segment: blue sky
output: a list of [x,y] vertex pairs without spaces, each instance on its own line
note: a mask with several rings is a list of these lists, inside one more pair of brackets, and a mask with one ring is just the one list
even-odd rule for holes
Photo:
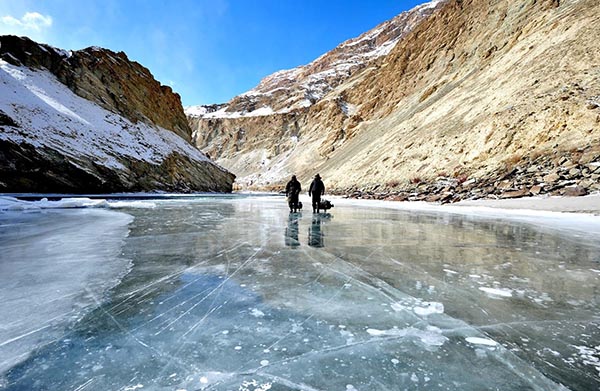
[[306,64],[348,39],[353,38],[400,13],[426,1],[422,0],[398,1],[384,0],[133,0],[0,0],[0,34],[22,35],[60,48],[73,50],[93,46],[105,47],[115,51],[124,51],[130,58],[149,68],[153,75],[164,84],[170,85],[182,96],[183,105],[223,103],[257,85],[262,78],[276,71]]

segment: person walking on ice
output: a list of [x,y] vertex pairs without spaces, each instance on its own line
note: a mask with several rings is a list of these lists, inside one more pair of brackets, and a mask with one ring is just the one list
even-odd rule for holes
[[290,210],[290,213],[294,213],[298,211],[299,207],[299,195],[301,191],[301,185],[294,174],[291,179],[286,186],[286,197],[288,198],[288,202]]
[[316,174],[315,177],[310,186],[308,194],[312,197],[312,203],[313,213],[319,213],[321,198],[325,191],[324,183],[323,183],[319,174]]

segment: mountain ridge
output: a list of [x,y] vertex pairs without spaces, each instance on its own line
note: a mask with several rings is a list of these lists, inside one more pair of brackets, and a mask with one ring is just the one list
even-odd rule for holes
[[[399,41],[389,53],[345,80],[312,105],[298,110],[253,118],[203,118],[187,115],[197,145],[238,175],[241,187],[278,188],[293,172],[306,182],[319,171],[330,187],[345,192],[357,187],[413,188],[414,182],[431,182],[443,176],[493,182],[503,176],[512,164],[530,165],[536,156],[569,155],[574,150],[592,150],[600,143],[599,116],[595,102],[600,92],[595,76],[599,73],[598,45],[592,38],[599,35],[599,5],[592,1],[520,1],[450,0],[442,3]],[[539,181],[544,193],[554,187]]]
[[212,162],[191,144],[191,132],[184,115],[179,96],[155,80],[147,68],[129,60],[125,54],[93,47],[73,52],[69,52],[14,36],[1,36],[0,41],[0,79],[4,92],[0,97],[0,191],[13,193],[34,192],[75,193],[95,193],[145,191],[231,191],[234,175]]
[[435,0],[418,6],[411,10],[403,12],[395,17],[356,37],[345,41],[332,50],[322,55],[308,64],[275,72],[263,78],[256,87],[235,97],[226,104],[191,106],[186,108],[186,114],[193,117],[216,118],[233,118],[243,116],[260,116],[272,114],[283,114],[309,107],[317,102],[327,93],[357,72],[365,67],[370,61],[386,55],[404,35],[411,31],[414,26],[433,11],[443,0]]

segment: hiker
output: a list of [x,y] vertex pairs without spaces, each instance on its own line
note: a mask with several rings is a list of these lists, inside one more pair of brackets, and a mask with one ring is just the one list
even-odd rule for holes
[[291,179],[286,186],[286,197],[288,198],[288,202],[290,210],[290,213],[295,213],[299,208],[299,195],[301,191],[301,185],[294,174]]
[[321,198],[322,195],[324,195],[325,189],[324,185],[319,174],[316,174],[314,179],[311,184],[308,192],[309,196],[312,196],[312,201],[313,213],[319,213]]

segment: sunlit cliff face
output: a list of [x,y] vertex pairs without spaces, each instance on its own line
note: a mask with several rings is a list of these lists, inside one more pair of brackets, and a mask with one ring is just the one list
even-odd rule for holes
[[[443,1],[391,47],[388,54],[365,62],[348,76],[333,83],[324,76],[322,86],[328,86],[299,108],[295,92],[311,86],[302,79],[307,67],[268,76],[256,89],[233,99],[229,104],[199,115],[187,112],[197,145],[239,176],[238,183],[247,186],[267,187],[280,184],[292,173],[298,174],[301,181],[307,181],[319,171],[332,187],[344,188],[393,183],[405,184],[416,178],[424,181],[443,175],[463,174],[469,177],[500,176],[509,164],[524,162],[528,157],[550,155],[597,145],[600,141],[600,88],[597,83],[598,43],[593,37],[598,35],[598,4],[593,1],[496,2],[491,6],[487,1]],[[344,44],[314,62],[336,57],[340,50],[353,47]],[[337,74],[334,60],[315,74]]]

